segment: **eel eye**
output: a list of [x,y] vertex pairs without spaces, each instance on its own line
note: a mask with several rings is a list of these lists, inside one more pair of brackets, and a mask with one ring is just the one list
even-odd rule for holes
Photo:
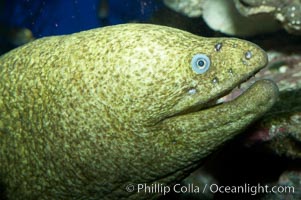
[[194,55],[191,61],[191,66],[194,72],[198,74],[202,74],[206,72],[209,69],[210,65],[210,60],[207,55],[201,54],[197,54],[195,55]]

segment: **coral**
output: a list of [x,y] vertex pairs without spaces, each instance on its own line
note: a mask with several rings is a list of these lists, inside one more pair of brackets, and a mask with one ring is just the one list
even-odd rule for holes
[[301,0],[264,0],[266,1],[258,0],[234,0],[236,7],[241,14],[248,17],[252,17],[258,15],[269,14],[282,23],[282,26],[289,32],[295,34],[301,34]]
[[202,2],[203,4],[204,0],[164,0],[165,5],[166,5],[173,10],[174,10],[177,12],[179,12],[189,17],[197,17],[201,16],[202,12]]
[[290,33],[295,34],[301,34],[301,0],[264,0],[266,1],[258,0],[216,0],[212,1],[206,0],[164,0],[164,2],[168,7],[189,17],[197,17],[202,15],[209,27],[216,31],[231,35],[248,36],[269,32],[273,32],[281,28],[281,27]]

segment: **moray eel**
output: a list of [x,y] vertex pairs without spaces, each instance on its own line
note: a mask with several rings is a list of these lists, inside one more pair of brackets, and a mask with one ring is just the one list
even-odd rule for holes
[[89,30],[69,35],[42,38],[15,49],[0,57],[0,179],[8,199],[148,199],[157,197],[160,193],[127,192],[127,185],[136,187],[138,183],[150,185],[156,183],[170,185],[180,180],[199,165],[204,158],[240,132],[269,109],[273,105],[278,94],[277,86],[269,80],[258,81],[235,100],[216,104],[216,100],[225,95],[266,65],[267,57],[264,51],[250,42],[232,38],[205,38],[180,30],[168,27],[148,24],[125,24]]

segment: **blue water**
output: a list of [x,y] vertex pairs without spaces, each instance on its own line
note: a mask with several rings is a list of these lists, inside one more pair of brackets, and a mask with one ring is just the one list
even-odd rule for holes
[[147,0],[108,0],[108,15],[106,21],[100,20],[98,14],[99,6],[102,0],[43,0],[45,1],[37,0],[7,0],[3,1],[0,1],[0,22],[1,28],[26,28],[30,29],[36,38],[52,35],[58,35],[72,33],[93,28],[98,27],[129,22],[146,22],[152,15],[152,13],[159,9],[162,5],[161,1]]

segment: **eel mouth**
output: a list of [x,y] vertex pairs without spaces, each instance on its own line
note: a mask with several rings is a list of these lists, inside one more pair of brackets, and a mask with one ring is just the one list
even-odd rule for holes
[[258,79],[256,79],[255,75],[257,71],[250,75],[245,78],[233,87],[228,90],[225,90],[225,91],[214,98],[210,100],[204,104],[197,103],[178,113],[172,116],[173,117],[181,115],[183,115],[191,113],[209,109],[217,106],[221,106],[222,104],[227,103],[232,101],[243,94],[249,87],[255,83]]
[[240,83],[239,85],[232,89],[224,95],[219,96],[215,99],[213,101],[213,106],[216,105],[224,103],[231,101],[235,99],[241,95],[252,85],[257,81],[255,75],[253,75],[246,80]]

